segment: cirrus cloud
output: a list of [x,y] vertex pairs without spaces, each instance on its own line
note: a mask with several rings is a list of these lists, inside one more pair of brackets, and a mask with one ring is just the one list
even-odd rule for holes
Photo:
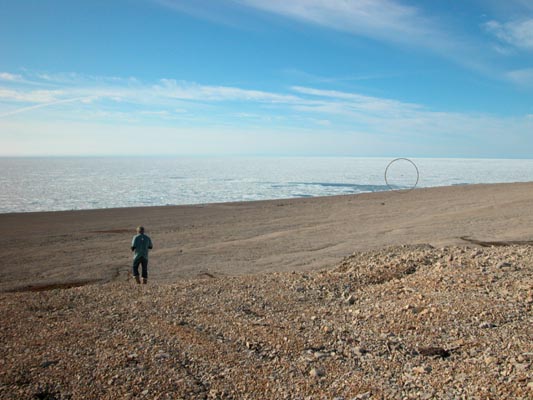
[[[64,126],[63,132],[71,132],[72,124],[110,124],[110,136],[118,128],[156,126],[179,129],[183,132],[201,130],[215,136],[223,127],[226,131],[255,132],[261,130],[290,136],[300,132],[307,132],[325,142],[330,136],[342,143],[348,138],[364,138],[370,143],[401,143],[403,147],[424,145],[428,150],[437,144],[440,152],[457,153],[453,146],[459,146],[465,151],[480,142],[486,143],[485,155],[489,150],[496,154],[496,149],[506,149],[506,154],[519,154],[530,140],[525,133],[533,130],[533,121],[529,115],[506,117],[488,114],[434,110],[422,104],[411,103],[396,99],[370,96],[362,93],[303,86],[291,86],[280,92],[274,92],[227,86],[213,86],[164,78],[151,83],[135,79],[109,79],[105,77],[86,79],[79,75],[77,83],[69,79],[68,83],[48,76],[43,85],[54,85],[58,88],[33,90],[40,83],[34,79],[30,83],[8,88],[0,86],[0,131],[24,132],[30,121],[36,126]],[[511,71],[509,79],[533,81],[533,69]],[[16,116],[27,112],[23,119]],[[346,150],[341,145],[338,152]]]
[[492,20],[483,25],[486,30],[502,42],[518,48],[529,50],[533,50],[533,19],[525,19],[523,20],[519,20],[502,23]]

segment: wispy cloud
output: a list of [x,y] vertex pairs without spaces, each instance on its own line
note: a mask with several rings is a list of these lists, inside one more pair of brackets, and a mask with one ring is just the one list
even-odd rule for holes
[[21,113],[38,109],[63,104],[75,102],[79,102],[85,100],[84,98],[74,98],[72,99],[67,99],[54,101],[50,102],[26,107],[18,108],[14,110],[1,113],[0,111],[0,118],[6,117],[14,115]]
[[357,1],[335,0],[294,0],[290,1],[280,0],[263,1],[259,0],[236,0],[237,2],[257,9],[330,28],[349,32],[373,38],[395,42],[410,43],[422,43],[429,45],[432,37],[441,36],[435,27],[435,22],[423,14],[420,9],[391,0],[361,0]]
[[[13,107],[21,103],[27,103],[27,105],[6,111],[2,113],[0,108],[0,118],[59,104],[71,102],[75,99],[83,99],[84,103],[93,102],[97,106],[103,107],[105,102],[124,103],[123,107],[127,108],[126,104],[147,108],[144,115],[155,115],[152,110],[154,106],[169,107],[164,113],[183,113],[187,110],[181,106],[185,103],[204,104],[227,102],[246,102],[268,104],[288,104],[303,101],[293,94],[282,94],[257,90],[226,86],[217,86],[203,85],[192,82],[177,81],[172,79],[161,79],[154,83],[144,83],[134,78],[98,77],[73,74],[31,74],[27,77],[23,77],[22,84],[16,87],[0,87],[0,101]],[[51,86],[55,89],[34,89],[40,84],[47,87]],[[160,117],[165,115],[158,111]]]
[[514,70],[507,73],[507,77],[512,81],[520,85],[529,87],[533,87],[533,68]]
[[6,101],[10,101],[32,103],[48,103],[60,100],[64,92],[59,90],[31,90],[9,89],[0,87],[0,100]]
[[404,112],[408,110],[418,110],[422,106],[415,104],[402,102],[390,99],[367,96],[355,93],[348,93],[339,91],[318,89],[306,87],[294,86],[292,90],[303,94],[346,102],[343,104],[349,104],[351,109],[356,110],[372,112],[386,112],[391,113]]
[[[169,133],[175,128],[185,135],[186,129],[203,132],[212,138],[223,128],[231,136],[231,131],[239,131],[239,141],[246,137],[246,133],[263,131],[278,138],[283,135],[297,135],[304,131],[310,137],[320,137],[321,147],[332,137],[346,145],[363,139],[371,143],[423,143],[427,146],[444,143],[451,148],[458,143],[498,143],[504,139],[518,143],[530,140],[523,137],[525,132],[533,132],[533,120],[530,115],[511,117],[433,110],[423,105],[387,98],[369,96],[363,93],[341,91],[305,86],[290,86],[285,91],[273,92],[226,86],[215,86],[165,79],[150,83],[130,78],[83,77],[69,78],[48,76],[39,81],[34,74],[31,83],[0,87],[0,131],[23,132],[30,122],[37,126],[63,126],[66,133],[75,124],[113,124],[113,130],[155,125],[167,128]],[[511,71],[509,79],[525,82],[533,82],[533,69]],[[54,89],[34,89],[39,82]],[[17,114],[39,112],[19,119]],[[501,142],[495,148],[510,146]],[[339,145],[330,144],[328,148],[334,152],[334,147]],[[24,75],[22,80],[30,80]]]
[[[34,90],[35,80],[29,85],[21,85],[17,88],[0,88],[0,99],[8,108],[0,111],[0,117],[4,118],[45,108],[53,115],[54,106],[71,104],[69,116],[83,120],[93,119],[116,120],[127,123],[158,119],[169,121],[183,121],[197,113],[197,117],[188,120],[201,124],[211,120],[226,126],[243,126],[253,120],[272,125],[289,124],[293,127],[299,124],[311,126],[320,129],[358,130],[378,135],[427,137],[431,136],[456,137],[489,133],[500,134],[510,126],[515,126],[517,131],[531,125],[531,118],[509,118],[434,110],[429,109],[423,105],[393,99],[369,96],[364,94],[303,86],[291,86],[281,93],[225,86],[213,86],[162,78],[154,83],[145,83],[135,78],[77,77],[79,83],[75,84],[72,75],[64,85],[65,77],[55,78],[51,75],[46,78],[46,83],[60,86],[53,90]],[[510,71],[508,79],[529,84],[533,82],[533,69]],[[199,105],[209,107],[209,111],[197,109]]]
[[257,15],[273,15],[311,25],[347,33],[415,51],[429,52],[454,63],[487,75],[495,75],[494,66],[488,59],[497,52],[492,51],[490,47],[466,31],[462,31],[454,16],[443,14],[432,14],[429,7],[423,8],[424,4],[401,0],[289,0],[203,0],[199,2],[191,0],[154,0],[160,4],[175,10],[218,22],[225,17],[230,17],[236,9],[252,11]]
[[152,0],[163,6],[181,13],[184,13],[197,18],[206,20],[227,26],[243,28],[245,24],[242,18],[227,12],[229,8],[233,11],[239,11],[240,5],[236,2],[232,0]]
[[0,80],[5,81],[13,82],[17,82],[22,80],[22,76],[21,75],[4,72],[0,72]]
[[294,80],[303,81],[311,83],[328,83],[326,84],[338,83],[362,81],[373,80],[387,79],[399,77],[401,74],[397,72],[391,73],[381,73],[377,72],[368,74],[340,76],[322,76],[308,73],[308,72],[292,68],[288,68],[281,71],[286,76]]
[[295,96],[262,91],[223,86],[212,86],[200,85],[195,83],[181,82],[170,79],[162,79],[159,84],[155,85],[153,89],[156,94],[165,97],[187,100],[220,101],[252,101],[272,103],[290,103],[298,99]]
[[443,141],[457,140],[458,143],[476,138],[486,142],[500,141],[504,131],[508,138],[520,138],[524,132],[528,132],[533,129],[533,121],[526,116],[518,117],[502,117],[485,114],[464,113],[432,110],[422,105],[403,102],[391,99],[371,97],[359,94],[303,87],[292,87],[295,91],[313,96],[316,101],[312,104],[299,105],[293,106],[298,110],[315,115],[329,116],[328,120],[334,120],[336,126],[342,126],[344,122],[364,131],[372,133],[379,136],[408,139]]
[[141,114],[146,115],[164,116],[168,116],[169,114],[170,113],[166,110],[160,110],[158,111],[141,111]]
[[494,35],[499,41],[517,48],[529,50],[533,50],[533,18],[531,19],[526,19],[506,22],[504,23],[492,20],[484,24],[486,31]]
[[[458,47],[459,41],[454,40],[450,32],[444,28],[438,18],[433,18],[418,7],[395,0],[268,0],[154,0],[159,4],[177,11],[208,20],[228,25],[240,25],[232,20],[233,14],[242,12],[246,10],[272,14],[306,23],[320,26],[330,29],[346,32],[380,41],[391,42],[417,48],[421,47],[444,53],[452,47]],[[245,18],[240,18],[241,23]]]

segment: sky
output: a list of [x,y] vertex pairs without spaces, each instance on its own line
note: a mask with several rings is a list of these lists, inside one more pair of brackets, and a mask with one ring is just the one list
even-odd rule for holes
[[0,156],[79,155],[210,155],[416,157],[533,158],[533,1],[529,0],[182,0],[46,0],[0,0]]

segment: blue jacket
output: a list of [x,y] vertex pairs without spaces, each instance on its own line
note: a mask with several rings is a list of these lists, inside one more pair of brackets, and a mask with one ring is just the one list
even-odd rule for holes
[[149,250],[153,248],[152,242],[149,236],[142,233],[137,235],[133,237],[132,242],[131,248],[134,253],[133,259],[136,261],[142,257],[148,259]]

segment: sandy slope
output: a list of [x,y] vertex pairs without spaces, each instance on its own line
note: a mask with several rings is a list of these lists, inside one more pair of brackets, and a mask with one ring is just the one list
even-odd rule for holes
[[4,228],[0,240],[0,250],[2,279],[0,286],[1,291],[33,285],[62,284],[81,281],[105,281],[125,279],[130,267],[129,244],[136,225],[144,224],[156,245],[151,257],[150,280],[160,282],[171,282],[208,273],[216,276],[245,274],[269,271],[312,270],[334,264],[353,251],[400,244],[428,243],[433,245],[464,244],[460,237],[467,236],[483,240],[533,240],[533,183],[512,184],[479,185],[424,189],[403,193],[379,193],[319,198],[185,206],[42,213],[0,214],[0,225]]

